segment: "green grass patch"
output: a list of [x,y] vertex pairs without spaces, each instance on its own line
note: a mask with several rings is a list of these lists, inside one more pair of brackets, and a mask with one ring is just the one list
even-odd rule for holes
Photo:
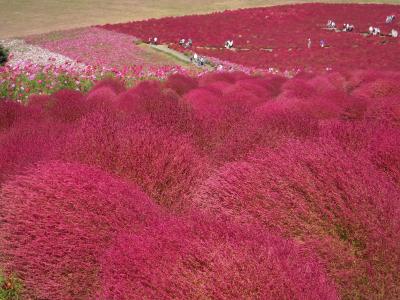
[[0,300],[18,300],[22,299],[21,292],[22,294],[23,287],[22,282],[13,274],[6,276],[1,270],[0,273]]

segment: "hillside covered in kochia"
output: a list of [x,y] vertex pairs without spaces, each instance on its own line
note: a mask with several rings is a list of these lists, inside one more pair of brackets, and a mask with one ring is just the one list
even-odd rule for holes
[[241,73],[213,73],[194,78],[181,75],[172,75],[165,81],[146,81],[128,90],[121,83],[111,80],[99,82],[87,93],[65,90],[49,95],[31,96],[26,106],[10,101],[0,101],[0,263],[6,272],[15,272],[24,284],[24,296],[45,299],[90,298],[113,299],[162,298],[264,299],[277,298],[304,299],[324,299],[378,297],[393,299],[399,296],[400,230],[400,131],[399,72],[352,71],[343,73],[331,72],[321,75],[300,74],[291,79],[274,75],[252,76]]

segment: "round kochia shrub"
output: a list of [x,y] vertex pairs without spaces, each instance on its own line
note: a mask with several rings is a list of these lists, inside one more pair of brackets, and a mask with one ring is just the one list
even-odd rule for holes
[[145,118],[150,120],[153,124],[180,132],[186,133],[191,132],[193,124],[192,123],[192,115],[189,107],[173,89],[165,88],[157,81],[147,81],[139,84],[135,87],[119,95],[115,99],[114,103],[117,108],[136,118]]
[[258,148],[267,147],[275,147],[280,144],[289,139],[300,139],[302,140],[316,136],[319,129],[318,120],[306,113],[299,110],[294,101],[280,102],[268,102],[255,109],[240,122],[230,130],[223,140],[213,153],[214,158],[217,162],[222,163],[229,161],[237,161],[242,159]]
[[151,200],[134,186],[111,176],[100,170],[80,165],[53,161],[44,163],[4,184],[0,192],[0,262],[7,272],[14,272],[23,280],[26,299],[89,299],[99,287],[98,277],[99,265],[98,260],[118,231],[123,230],[133,232],[151,224],[160,217],[160,213]]
[[237,227],[225,222],[217,222],[210,220],[209,216],[196,215],[182,220],[168,220],[136,234],[120,234],[114,245],[103,258],[101,271],[102,281],[99,299],[257,299],[337,299],[336,291],[327,279],[319,263],[313,258],[289,241],[263,233],[258,228]]
[[39,161],[49,159],[56,157],[58,148],[63,144],[66,128],[63,124],[45,121],[29,120],[28,118],[17,121],[6,131],[0,135],[0,184],[10,176],[19,172],[24,169],[28,168],[33,164]]
[[329,276],[336,281],[342,296],[346,298],[363,298],[383,296],[388,299],[396,298],[400,293],[398,282],[400,278],[400,254],[399,189],[391,183],[390,179],[375,168],[365,156],[347,154],[344,149],[328,140],[317,142],[290,142],[275,150],[262,150],[247,162],[230,163],[224,166],[206,181],[194,197],[194,206],[198,209],[218,215],[226,216],[242,224],[255,224],[263,226],[267,232],[274,232],[301,241],[308,248],[319,255],[326,264]]
[[168,129],[155,127],[149,121],[120,117],[110,112],[98,111],[84,118],[67,139],[66,147],[62,157],[69,161],[74,161],[96,166],[130,180],[139,185],[145,192],[159,203],[167,207],[176,207],[182,204],[183,199],[188,196],[199,181],[203,178],[207,168],[207,163],[197,152],[185,136],[177,135]]
[[179,74],[176,74],[169,76],[166,82],[165,81],[165,86],[174,90],[177,94],[182,95],[195,88],[198,86],[198,82],[196,78],[193,78]]
[[13,101],[5,101],[1,100],[0,103],[0,132],[8,130],[21,116],[25,110],[24,109],[23,105]]

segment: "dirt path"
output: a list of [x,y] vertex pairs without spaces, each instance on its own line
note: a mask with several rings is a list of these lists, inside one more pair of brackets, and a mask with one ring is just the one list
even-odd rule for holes
[[143,44],[145,45],[151,49],[162,53],[177,60],[195,68],[205,69],[210,70],[214,69],[214,67],[206,63],[205,65],[201,67],[196,65],[191,61],[189,57],[188,57],[182,53],[173,49],[169,48],[168,45],[153,45]]
[[166,16],[206,13],[216,11],[248,7],[270,6],[280,4],[315,2],[326,2],[330,3],[337,2],[347,3],[351,2],[368,3],[372,2],[399,4],[399,0],[384,0],[380,1],[362,0],[355,1],[343,0],[322,0],[318,1],[302,0],[191,0],[67,0],[0,0],[0,38],[13,37],[19,37],[34,34],[108,23],[116,23],[149,18],[156,18]]
[[182,53],[177,51],[170,48],[166,45],[146,45],[150,48],[156,51],[158,51],[163,53],[166,55],[171,56],[176,59],[185,63],[190,64],[192,63],[189,57],[188,57]]

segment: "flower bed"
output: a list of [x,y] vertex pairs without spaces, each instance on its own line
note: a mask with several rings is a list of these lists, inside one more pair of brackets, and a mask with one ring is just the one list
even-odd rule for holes
[[136,45],[137,39],[129,35],[112,32],[98,28],[91,27],[89,28],[84,28],[58,32],[24,38],[27,42],[66,56],[88,65],[102,67],[123,69],[130,66],[155,67],[157,66],[176,65],[176,62],[159,54]]

